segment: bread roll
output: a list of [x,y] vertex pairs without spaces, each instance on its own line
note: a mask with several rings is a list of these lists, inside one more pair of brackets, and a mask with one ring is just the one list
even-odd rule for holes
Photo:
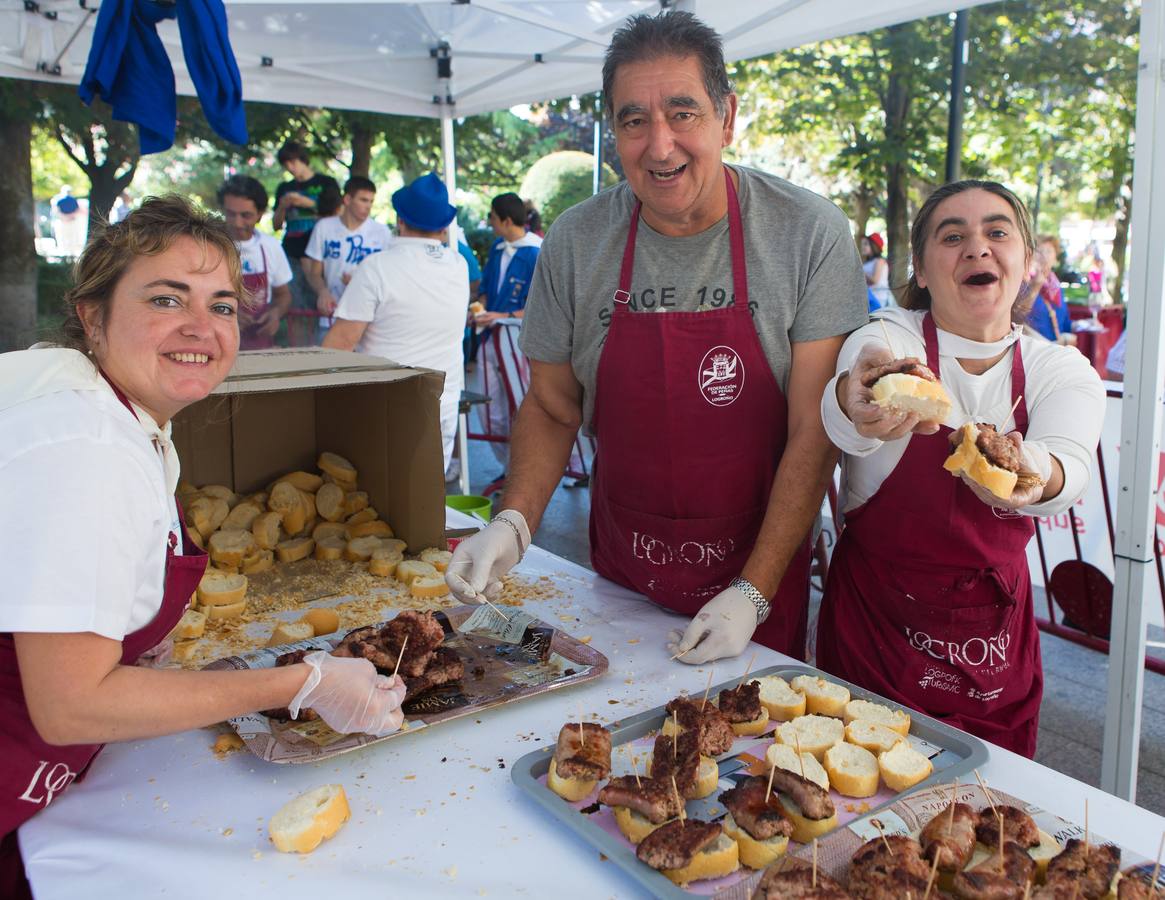
[[345,516],[351,516],[368,508],[370,503],[368,494],[363,491],[352,491],[344,495],[343,506]]
[[394,536],[392,530],[387,523],[381,520],[374,520],[353,525],[349,524],[347,527],[347,534],[350,540],[362,537],[371,536],[390,538]]
[[899,412],[917,413],[922,421],[943,423],[950,412],[951,402],[941,383],[906,373],[892,373],[877,379],[872,388],[873,402],[884,408]]
[[317,466],[321,471],[330,475],[338,482],[356,482],[358,475],[356,468],[345,458],[337,454],[325,451],[320,456],[317,461]]
[[888,788],[897,792],[905,791],[928,777],[933,772],[933,766],[929,758],[913,748],[905,740],[879,755],[878,764],[881,775]]
[[244,599],[247,588],[247,577],[240,574],[229,574],[214,570],[207,570],[203,576],[197,589],[198,602],[204,607],[226,606],[237,604]]
[[418,560],[404,560],[396,566],[396,579],[410,585],[414,579],[420,577],[438,577],[439,573],[431,564]]
[[274,846],[282,852],[310,853],[323,841],[335,835],[351,815],[343,785],[331,784],[314,789],[285,804],[269,821],[269,833]]
[[431,598],[447,596],[450,592],[443,575],[439,574],[435,576],[420,576],[413,579],[409,585],[411,596],[418,598]]
[[811,714],[839,717],[843,715],[845,706],[850,700],[849,689],[817,676],[802,675],[794,678],[791,684],[793,689],[805,695],[807,712]]
[[288,623],[277,623],[266,645],[268,647],[274,647],[309,639],[315,636],[314,629],[310,623],[300,621]]
[[435,548],[427,548],[419,554],[420,560],[431,563],[440,573],[445,571],[451,559],[452,555],[451,551]]
[[773,743],[766,751],[766,763],[769,768],[777,768],[789,771],[801,776],[817,784],[827,791],[830,786],[829,778],[825,769],[813,754],[803,750],[799,758],[794,747],[779,743]]
[[317,608],[310,610],[303,615],[299,621],[308,624],[312,627],[315,637],[336,632],[340,626],[340,619],[338,614],[335,610],[328,608]]
[[254,536],[250,531],[236,530],[219,530],[211,535],[208,541],[209,554],[216,565],[237,567],[242,565],[244,558],[251,556],[256,548]]
[[294,471],[283,476],[277,481],[287,481],[300,490],[313,493],[319,490],[323,483],[322,476],[304,471]]
[[316,495],[316,507],[321,517],[331,523],[339,522],[343,518],[345,513],[344,500],[345,496],[344,491],[334,483],[322,485]]
[[314,558],[318,560],[338,560],[344,557],[348,542],[342,537],[322,537],[315,540]]
[[297,561],[307,558],[314,550],[314,541],[308,537],[301,537],[286,540],[279,543],[276,547],[275,552],[280,562],[288,563]]
[[373,552],[381,548],[379,539],[374,536],[365,536],[349,540],[346,546],[344,557],[348,560],[354,562],[364,562],[369,560]]
[[252,533],[258,546],[262,549],[273,550],[279,542],[283,513],[276,511],[263,513],[256,517],[252,524]]
[[832,788],[844,796],[863,798],[871,796],[877,792],[879,783],[879,761],[870,751],[855,745],[841,742],[827,750],[824,757],[823,766],[829,778]]
[[283,513],[282,529],[290,537],[302,536],[307,529],[309,519],[307,506],[301,499],[301,492],[293,488],[297,495],[294,507]]
[[876,722],[887,727],[903,736],[909,734],[910,722],[910,715],[902,710],[863,700],[851,700],[846,706],[843,716],[843,720],[847,725],[855,721],[863,721]]
[[196,607],[198,610],[204,613],[209,621],[228,619],[237,617],[243,614],[246,608],[246,600],[244,599],[235,603],[227,605],[203,606]]
[[190,640],[199,638],[203,635],[207,619],[204,613],[192,608],[188,608],[170,634],[170,638],[175,641]]
[[777,741],[811,754],[820,761],[824,759],[825,751],[844,740],[844,726],[840,720],[815,714],[809,714],[781,724],[776,728]]
[[905,740],[901,734],[884,725],[872,721],[856,720],[845,726],[845,740],[850,743],[864,748],[877,755],[890,749]]
[[806,713],[806,700],[805,695],[792,689],[786,680],[779,676],[771,675],[755,679],[760,682],[760,701],[768,711],[771,720],[782,722],[789,721]]
[[955,476],[965,475],[1001,499],[1009,499],[1018,481],[1018,474],[992,464],[977,447],[978,428],[971,422],[961,428],[962,439],[956,448],[943,463],[943,468]]
[[386,577],[395,575],[397,567],[403,558],[401,553],[393,549],[379,548],[372,552],[368,565],[370,574]]
[[265,510],[251,500],[245,500],[234,506],[222,523],[221,529],[225,531],[233,529],[242,530],[250,530],[255,518]]

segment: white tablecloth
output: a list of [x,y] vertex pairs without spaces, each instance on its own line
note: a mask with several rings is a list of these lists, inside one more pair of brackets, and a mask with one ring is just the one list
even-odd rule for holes
[[[518,571],[525,576],[551,575],[567,596],[526,605],[527,610],[579,637],[586,636],[610,659],[610,672],[597,680],[431,728],[317,764],[290,766],[265,764],[243,751],[218,759],[211,751],[214,735],[206,729],[106,748],[85,778],[21,828],[20,839],[30,881],[39,900],[90,896],[219,898],[251,895],[312,900],[346,897],[629,897],[643,894],[638,885],[532,803],[511,783],[509,765],[524,754],[554,741],[563,722],[595,710],[606,722],[660,705],[681,691],[703,692],[708,669],[669,661],[663,642],[668,629],[684,621],[566,561],[533,547]],[[1088,797],[1090,829],[1152,859],[1165,819],[1004,750],[996,748],[981,773],[988,783],[1080,823]],[[322,783],[343,783],[352,807],[352,821],[310,856],[275,852],[266,835],[267,818],[289,799]],[[718,664],[716,681],[740,672],[756,648],[756,669],[790,661],[769,649],[754,646],[739,659]]]

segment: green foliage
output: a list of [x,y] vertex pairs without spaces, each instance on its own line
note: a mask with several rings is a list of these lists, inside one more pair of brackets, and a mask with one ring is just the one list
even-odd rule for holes
[[[525,199],[532,200],[541,213],[544,227],[548,229],[561,212],[592,196],[595,159],[593,155],[577,151],[557,151],[542,158],[532,165],[522,182],[519,194]],[[617,183],[618,177],[609,166],[603,165],[600,188],[605,188]]]
[[37,314],[42,324],[54,322],[58,323],[63,320],[63,296],[66,290],[73,285],[72,264],[62,262],[51,262],[42,258],[37,262]]

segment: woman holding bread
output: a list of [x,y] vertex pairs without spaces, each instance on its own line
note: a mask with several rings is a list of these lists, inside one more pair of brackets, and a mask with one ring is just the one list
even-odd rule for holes
[[377,675],[371,662],[313,654],[300,665],[250,672],[184,672],[134,666],[143,654],[160,644],[178,622],[205,569],[206,555],[188,540],[174,496],[180,466],[170,438],[171,420],[182,408],[207,396],[230,371],[239,346],[238,311],[243,294],[238,253],[223,224],[173,196],[148,199],[125,220],[92,236],[76,267],[61,345],[0,355],[0,540],[5,551],[7,584],[0,596],[0,721],[0,897],[28,896],[14,830],[82,775],[104,742],[140,739],[200,727],[260,709],[311,707],[336,730],[386,733],[400,727],[404,684]]
[[[830,566],[818,629],[817,661],[821,668],[1027,756],[1034,754],[1043,681],[1026,548],[1034,530],[1032,517],[1059,514],[1085,491],[1100,432],[1105,393],[1090,363],[1074,349],[1024,337],[1010,317],[1034,252],[1029,216],[1020,200],[995,182],[961,181],[937,189],[920,209],[911,231],[913,273],[898,309],[890,309],[847,339],[821,405],[826,431],[844,453],[840,502],[844,525]],[[873,389],[880,376],[905,370],[937,378],[929,387],[895,381],[895,393]]]

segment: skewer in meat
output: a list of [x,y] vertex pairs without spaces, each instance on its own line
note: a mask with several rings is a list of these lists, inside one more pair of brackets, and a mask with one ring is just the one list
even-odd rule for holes
[[738,735],[755,735],[763,732],[769,721],[768,710],[760,703],[760,681],[753,680],[731,689],[722,690],[719,695],[718,704],[720,711],[729,722],[734,733]]
[[1015,842],[1025,849],[1034,848],[1040,844],[1039,830],[1031,816],[1015,806],[998,805],[993,809],[982,809],[978,816],[978,823],[975,829],[976,840],[989,847],[997,847],[999,843],[1000,818],[1002,817],[1004,840]]
[[731,873],[739,867],[738,844],[724,835],[719,824],[690,819],[669,821],[645,837],[637,846],[636,855],[640,861],[660,871],[673,882],[683,885],[695,880],[718,877]]
[[988,858],[970,870],[956,873],[952,886],[953,893],[960,900],[1021,900],[1028,889],[1036,870],[1035,862],[1024,848],[1013,841],[1004,842],[1002,860],[998,849]]
[[945,872],[960,872],[970,861],[974,853],[976,838],[975,829],[978,817],[974,809],[965,803],[954,803],[936,815],[921,831],[919,838],[924,858],[933,863],[938,857],[937,868]]
[[599,802],[612,807],[619,830],[633,843],[637,843],[665,822],[679,816],[681,812],[681,803],[669,780],[665,782],[648,777],[619,776],[610,779],[600,792],[598,798]]
[[668,703],[666,709],[670,718],[665,721],[665,734],[670,727],[669,723],[678,722],[680,730],[696,730],[699,736],[699,749],[701,754],[711,757],[716,757],[731,750],[735,735],[729,722],[719,708],[711,703],[704,703],[701,710],[701,703],[686,697],[677,697]]
[[925,893],[931,870],[921,854],[921,845],[911,838],[899,835],[877,837],[867,842],[855,852],[850,864],[849,893],[859,900],[903,900],[908,893],[920,899]]
[[731,789],[720,794],[718,799],[729,811],[723,823],[725,833],[740,845],[740,859],[743,864],[754,869],[764,869],[785,853],[794,828],[783,813],[783,808],[777,796],[769,793],[767,777],[755,776],[745,779]]
[[453,648],[441,647],[431,654],[431,659],[420,676],[403,678],[406,688],[405,700],[410,701],[434,687],[460,680],[464,675],[464,662]]
[[768,870],[762,878],[752,895],[751,900],[848,900],[851,896],[833,879],[821,872],[817,873],[815,887],[812,869],[808,868],[799,868],[780,871],[775,867]]
[[551,789],[568,801],[578,801],[589,795],[595,788],[598,781],[608,777],[611,767],[611,735],[607,729],[596,723],[569,722],[563,726],[558,737],[554,757],[549,768],[547,784]]
[[1051,860],[1047,868],[1046,884],[1033,894],[1033,898],[1039,897],[1043,900],[1058,900],[1072,896],[1074,892],[1079,900],[1098,900],[1108,893],[1120,863],[1120,849],[1112,844],[1089,845],[1077,838],[1071,838],[1063,851]]
[[684,731],[679,736],[659,734],[655,741],[649,775],[668,784],[674,775],[679,793],[685,799],[697,799],[706,797],[716,790],[719,778],[719,770],[715,760],[700,753],[698,734],[694,731]]

